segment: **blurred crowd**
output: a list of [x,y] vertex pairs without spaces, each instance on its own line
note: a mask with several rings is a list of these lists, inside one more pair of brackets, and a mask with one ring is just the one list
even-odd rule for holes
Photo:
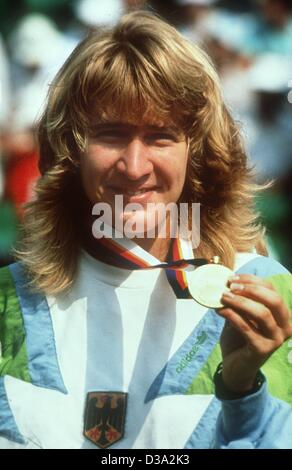
[[165,18],[190,40],[204,48],[211,56],[218,69],[226,102],[239,124],[256,181],[261,183],[273,179],[275,184],[255,201],[267,228],[269,251],[286,266],[292,270],[292,256],[289,242],[292,231],[290,221],[292,209],[290,188],[292,179],[292,0],[250,0],[228,1],[202,0],[26,0],[17,1],[0,0],[0,238],[0,266],[13,260],[12,249],[19,235],[24,204],[32,197],[34,184],[39,176],[38,165],[38,153],[35,136],[38,119],[41,115],[49,84],[59,68],[76,45],[89,30],[114,24],[123,13],[135,9],[143,9],[153,11]]

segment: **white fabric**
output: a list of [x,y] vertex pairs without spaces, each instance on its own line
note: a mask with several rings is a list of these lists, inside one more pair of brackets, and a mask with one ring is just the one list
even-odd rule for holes
[[[159,269],[153,270],[129,271],[105,265],[84,253],[80,265],[79,274],[73,287],[67,295],[48,298],[54,328],[57,353],[61,371],[68,395],[37,387],[9,376],[5,376],[5,384],[10,405],[21,434],[28,439],[30,447],[53,448],[95,448],[93,444],[83,437],[83,424],[86,395],[89,391],[118,391],[129,393],[124,437],[111,448],[183,448],[211,400],[213,395],[173,395],[160,397],[146,404],[144,402],[146,394],[157,375],[190,334],[206,312],[205,308],[190,300],[177,300],[163,271]],[[249,254],[240,256],[237,267],[257,255]]]

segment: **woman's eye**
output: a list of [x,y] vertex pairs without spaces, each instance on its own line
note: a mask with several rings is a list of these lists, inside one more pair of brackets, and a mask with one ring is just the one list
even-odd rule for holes
[[156,133],[154,134],[150,134],[148,137],[149,140],[152,141],[173,141],[171,142],[176,141],[176,139],[174,135],[166,133]]
[[124,140],[127,138],[126,134],[120,131],[112,130],[105,130],[101,131],[97,131],[96,134],[95,132],[93,138],[103,141],[113,141]]

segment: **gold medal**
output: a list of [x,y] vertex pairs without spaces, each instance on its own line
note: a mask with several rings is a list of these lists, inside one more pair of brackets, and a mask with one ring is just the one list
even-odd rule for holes
[[227,281],[230,276],[234,275],[234,272],[230,269],[220,264],[219,263],[219,257],[214,257],[210,263],[199,267],[193,271],[186,272],[187,276],[188,286],[189,291],[194,300],[205,307],[217,309],[223,307],[221,300],[223,292],[227,289]]

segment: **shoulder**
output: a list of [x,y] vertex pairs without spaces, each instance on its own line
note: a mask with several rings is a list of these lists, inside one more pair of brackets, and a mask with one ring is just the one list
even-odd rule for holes
[[5,267],[0,268],[0,321],[5,319],[5,312],[6,314],[12,310],[15,312],[19,310],[20,306],[19,307],[20,289],[23,296],[27,290],[27,296],[29,293],[29,279],[24,268],[21,263],[15,263]]
[[11,274],[10,268],[11,267],[8,266],[0,268],[0,295],[2,295],[6,294],[10,291],[13,286],[13,280]]
[[29,278],[24,267],[21,263],[15,263],[6,267],[0,269],[0,358],[0,376],[9,375],[30,382],[32,377],[31,372],[34,359],[38,362],[40,353],[36,354],[37,347],[50,319],[46,299],[45,297],[32,291],[29,284]]
[[20,281],[25,285],[29,284],[28,283],[28,277],[25,270],[23,266],[20,262],[16,262],[5,267],[0,268],[0,292],[5,293],[11,292],[17,282]]
[[290,276],[289,271],[280,263],[276,260],[270,257],[259,255],[255,253],[237,253],[235,265],[235,271],[240,274],[253,274],[265,278],[273,276],[283,275]]
[[19,377],[27,381],[29,377],[27,365],[27,357],[25,345],[25,340],[26,334],[24,326],[23,316],[16,284],[19,282],[25,283],[25,279],[20,280],[20,275],[14,276],[13,269],[19,267],[19,263],[14,264],[0,269],[0,342],[1,346],[0,377],[7,374]]
[[[47,387],[49,382],[53,383],[52,387],[64,388],[60,377],[55,342],[55,335],[50,308],[45,294],[36,291],[30,287],[29,276],[21,263],[15,263],[0,270],[0,376],[9,375],[42,386],[45,380]],[[49,381],[48,374],[52,376]]]
[[[4,314],[11,305],[11,301],[14,305],[16,308],[17,300],[16,285],[15,278],[13,275],[13,269],[15,265],[11,265],[4,267],[0,268],[0,321],[4,319]],[[18,262],[14,264],[19,264]]]

